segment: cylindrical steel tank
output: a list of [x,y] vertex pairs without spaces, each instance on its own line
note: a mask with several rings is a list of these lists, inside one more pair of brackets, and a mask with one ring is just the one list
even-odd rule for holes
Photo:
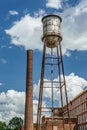
[[60,42],[62,39],[60,29],[60,25],[62,21],[62,18],[60,16],[52,14],[45,16],[42,18],[43,28],[43,33],[42,40],[44,43],[44,45],[45,43],[47,47],[52,48],[56,47]]

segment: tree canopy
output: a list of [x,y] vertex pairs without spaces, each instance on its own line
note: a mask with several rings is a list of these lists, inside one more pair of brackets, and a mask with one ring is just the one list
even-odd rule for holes
[[6,130],[7,126],[5,122],[0,121],[0,130]]
[[8,125],[10,128],[15,130],[19,128],[19,126],[22,126],[23,124],[23,120],[19,117],[15,117],[10,120]]
[[20,126],[24,125],[23,124],[23,122],[22,118],[18,117],[14,117],[9,121],[8,125],[4,122],[0,121],[0,130],[18,130]]

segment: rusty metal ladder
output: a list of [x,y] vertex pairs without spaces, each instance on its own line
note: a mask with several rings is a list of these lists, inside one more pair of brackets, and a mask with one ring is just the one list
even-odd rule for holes
[[[51,52],[50,50],[51,54],[49,56],[49,53],[47,57],[46,54],[46,50],[47,48],[45,44],[44,45],[43,51],[42,64],[41,74],[40,85],[39,95],[38,104],[37,119],[37,128],[35,129],[40,130],[41,130],[42,119],[43,111],[46,111],[44,110],[49,108],[51,111],[51,115],[49,116],[53,117],[54,100],[54,95],[53,90],[54,92],[53,88],[54,90],[54,79],[53,75],[54,71],[54,67],[55,65],[58,71],[55,73],[58,73],[58,86],[60,93],[61,105],[62,109],[63,121],[63,130],[65,130],[64,121],[64,117],[63,110],[64,112],[63,108],[65,104],[64,103],[63,91],[64,89],[65,99],[65,100],[67,108],[67,116],[70,120],[70,116],[68,102],[68,98],[66,84],[64,70],[64,68],[62,54],[61,44],[58,45],[55,50],[56,50],[56,55],[54,54],[53,49],[54,48],[50,48]],[[49,65],[51,69],[50,72],[51,70],[51,75],[48,75],[52,78],[49,81],[51,85],[51,98],[52,102],[51,103],[51,107],[48,106],[44,107],[42,106],[43,102],[43,92],[46,86],[44,88],[44,85],[46,81],[44,81],[45,77],[46,70],[45,69],[47,65]],[[50,63],[48,62],[47,64],[46,60],[47,62],[47,58],[50,59],[51,62]],[[71,123],[69,126],[70,130],[71,130]],[[56,60],[56,63],[53,62],[53,60]],[[48,88],[49,90],[49,87]]]

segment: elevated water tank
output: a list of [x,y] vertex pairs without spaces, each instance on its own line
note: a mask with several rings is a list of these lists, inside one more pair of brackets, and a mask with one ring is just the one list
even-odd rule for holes
[[44,45],[45,43],[47,47],[52,48],[56,47],[61,41],[62,39],[60,29],[60,25],[62,21],[61,17],[57,15],[51,14],[46,16],[45,15],[42,19],[43,27],[43,33],[42,40],[44,43]]

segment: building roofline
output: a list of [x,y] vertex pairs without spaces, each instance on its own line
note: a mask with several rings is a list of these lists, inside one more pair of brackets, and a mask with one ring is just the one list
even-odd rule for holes
[[70,101],[69,103],[72,102],[81,96],[85,93],[87,92],[87,88],[86,90],[84,90],[81,92],[75,97],[71,100]]

